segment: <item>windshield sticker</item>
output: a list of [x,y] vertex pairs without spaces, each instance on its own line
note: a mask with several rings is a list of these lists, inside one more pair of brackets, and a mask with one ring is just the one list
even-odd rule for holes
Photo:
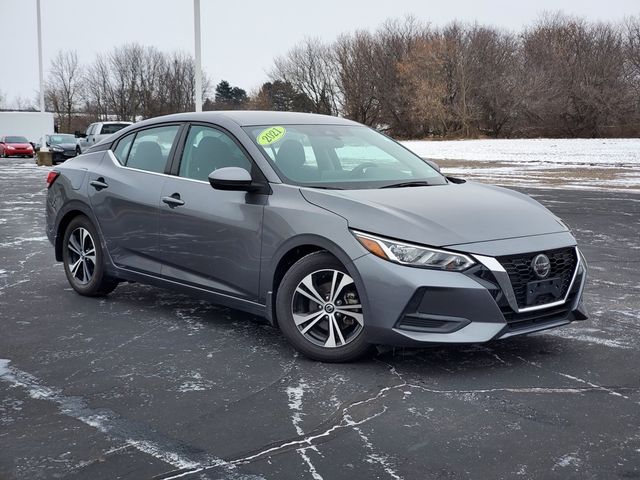
[[277,142],[283,138],[286,133],[286,129],[281,126],[274,126],[266,129],[261,132],[257,137],[257,141],[259,145],[267,146]]

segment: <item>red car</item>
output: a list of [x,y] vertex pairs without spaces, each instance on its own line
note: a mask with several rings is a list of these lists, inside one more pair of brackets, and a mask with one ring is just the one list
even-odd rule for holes
[[32,146],[25,137],[19,136],[5,136],[0,138],[0,157],[4,158],[12,156],[34,157],[34,150]]

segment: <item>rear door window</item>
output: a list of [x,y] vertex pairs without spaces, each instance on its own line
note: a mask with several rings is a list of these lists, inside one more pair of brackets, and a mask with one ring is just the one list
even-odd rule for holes
[[151,172],[164,173],[166,164],[179,130],[179,125],[165,126],[147,129],[138,132],[135,137],[128,153],[126,162],[126,166]]

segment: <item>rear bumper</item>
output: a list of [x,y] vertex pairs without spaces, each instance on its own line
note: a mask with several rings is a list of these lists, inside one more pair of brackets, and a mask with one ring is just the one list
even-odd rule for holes
[[[587,313],[581,299],[587,274],[586,264],[581,254],[577,253],[579,259],[572,282],[563,300],[539,307],[518,309],[516,305],[509,302],[511,285],[508,278],[502,278],[500,269],[493,264],[489,269],[481,261],[477,270],[461,273],[430,270],[402,266],[368,255],[354,261],[365,291],[364,298],[367,340],[372,343],[399,346],[416,346],[441,343],[481,343],[535,332],[557,327],[587,318]],[[478,261],[489,258],[474,255]],[[483,269],[483,275],[478,275],[478,269]]]

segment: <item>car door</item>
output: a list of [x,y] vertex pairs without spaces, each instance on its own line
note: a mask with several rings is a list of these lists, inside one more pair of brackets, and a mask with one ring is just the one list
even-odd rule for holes
[[117,266],[141,272],[160,274],[160,262],[157,237],[158,231],[159,199],[165,182],[168,177],[165,172],[176,145],[181,124],[168,124],[138,130],[119,139],[105,155],[99,166],[92,170],[89,180],[89,197],[111,258]]
[[83,137],[79,137],[77,143],[81,150],[81,152],[85,152],[89,145],[88,143],[90,135],[94,128],[95,124],[90,124],[87,128],[85,132],[85,136]]
[[96,143],[96,136],[99,132],[103,124],[99,123],[95,123],[92,127],[90,132],[86,139],[87,143],[86,148],[88,148],[92,146],[92,145]]
[[167,179],[162,190],[159,223],[159,250],[163,259],[162,276],[242,299],[255,300],[258,294],[263,213],[266,195],[246,192],[213,190],[208,181],[208,174],[217,168],[236,166],[250,170],[254,176],[261,175],[237,140],[223,130],[206,125],[191,124],[187,133],[176,175]]

